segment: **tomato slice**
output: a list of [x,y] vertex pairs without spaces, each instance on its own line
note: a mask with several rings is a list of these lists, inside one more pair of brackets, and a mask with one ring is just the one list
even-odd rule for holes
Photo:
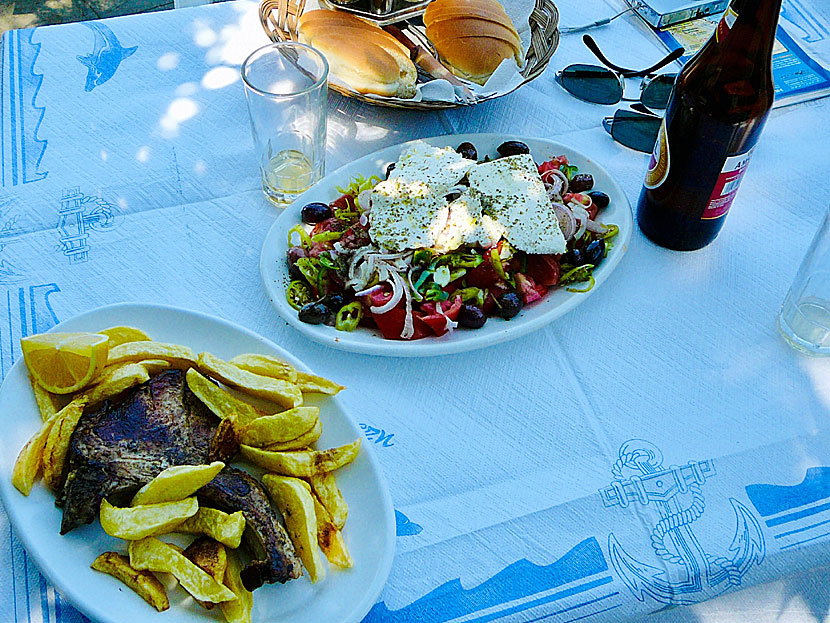
[[[406,312],[404,306],[399,306],[383,314],[378,314],[372,313],[372,318],[385,339],[396,340],[402,340],[401,336],[404,326]],[[423,338],[432,334],[429,326],[415,313],[413,313],[413,326],[414,332],[413,336],[408,339],[414,340]]]
[[[402,340],[401,336],[406,318],[405,302],[403,299],[397,306],[385,313],[379,314],[369,311],[372,318],[385,339]],[[381,289],[374,291],[367,296],[369,306],[381,307],[393,297],[391,287],[386,285]],[[432,334],[430,327],[423,321],[417,313],[413,313],[413,323],[414,335],[408,339],[416,340]]]
[[528,254],[526,275],[532,277],[535,282],[548,287],[558,285],[561,272],[559,262],[556,256],[552,255],[546,255]]
[[422,315],[421,320],[431,328],[438,337],[448,332],[446,318],[456,322],[462,306],[462,300],[461,296],[456,296],[453,300],[451,305],[447,308],[448,302],[441,303],[444,314],[439,314],[434,303],[425,303],[421,305]]
[[516,273],[515,276],[518,290],[523,300],[526,305],[540,299],[546,294],[548,290],[547,286],[542,285],[535,282],[532,277],[527,276],[521,273]]

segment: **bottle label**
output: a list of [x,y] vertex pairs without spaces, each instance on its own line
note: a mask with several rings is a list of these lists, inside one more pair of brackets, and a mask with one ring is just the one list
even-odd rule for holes
[[704,220],[711,220],[723,217],[729,210],[736,194],[750,158],[752,149],[743,154],[727,158],[710,197],[707,205],[701,217]]
[[666,122],[664,117],[661,125],[655,145],[648,164],[644,186],[649,189],[653,189],[658,187],[665,181],[669,173],[670,165],[670,155],[667,137]]
[[738,17],[738,14],[730,6],[726,11],[718,24],[716,28],[715,35],[716,41],[719,42],[725,37],[734,24]]

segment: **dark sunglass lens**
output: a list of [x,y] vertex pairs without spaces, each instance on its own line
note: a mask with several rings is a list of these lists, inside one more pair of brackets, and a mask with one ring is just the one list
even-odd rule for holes
[[654,109],[662,109],[666,108],[675,80],[675,74],[669,75],[661,75],[657,76],[647,83],[643,91],[641,97],[642,103],[648,107]]
[[661,117],[650,116],[628,111],[620,110],[615,113],[610,130],[611,135],[614,140],[632,149],[646,153],[652,152],[662,121]]
[[590,65],[575,64],[567,67],[561,73],[560,82],[567,91],[576,97],[589,102],[601,104],[615,104],[622,100],[622,86],[616,75],[608,69]]

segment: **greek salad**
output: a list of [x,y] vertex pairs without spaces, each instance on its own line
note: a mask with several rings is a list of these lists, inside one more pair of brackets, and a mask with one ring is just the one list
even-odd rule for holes
[[535,162],[526,143],[508,140],[497,148],[498,153],[481,158],[471,142],[442,149],[417,140],[386,168],[384,176],[358,177],[336,190],[341,195],[330,203],[309,203],[301,209],[301,222],[289,230],[286,264],[290,280],[285,295],[303,323],[328,324],[341,331],[352,331],[361,326],[376,327],[385,339],[410,340],[481,328],[489,321],[511,320],[526,306],[536,304],[555,288],[564,288],[570,292],[586,292],[594,286],[593,272],[606,256],[620,228],[601,222],[601,213],[609,204],[609,195],[595,187],[591,172],[579,171],[564,154]]

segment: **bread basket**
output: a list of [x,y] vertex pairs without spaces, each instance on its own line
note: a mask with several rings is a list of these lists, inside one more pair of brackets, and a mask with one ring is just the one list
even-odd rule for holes
[[[535,0],[535,6],[528,20],[530,31],[530,44],[526,53],[523,67],[520,72],[524,80],[511,89],[490,94],[484,97],[478,97],[475,104],[510,93],[543,73],[559,43],[559,32],[558,28],[559,14],[557,7],[552,0]],[[292,40],[297,41],[297,22],[305,7],[305,0],[261,0],[259,7],[259,15],[262,27],[273,42]],[[329,87],[342,95],[374,105],[396,108],[427,110],[451,108],[466,105],[460,102],[438,101],[432,100],[410,101],[374,96],[370,97],[330,82]],[[434,49],[426,37],[423,26],[408,25],[406,32],[414,41],[427,48],[434,54]]]

